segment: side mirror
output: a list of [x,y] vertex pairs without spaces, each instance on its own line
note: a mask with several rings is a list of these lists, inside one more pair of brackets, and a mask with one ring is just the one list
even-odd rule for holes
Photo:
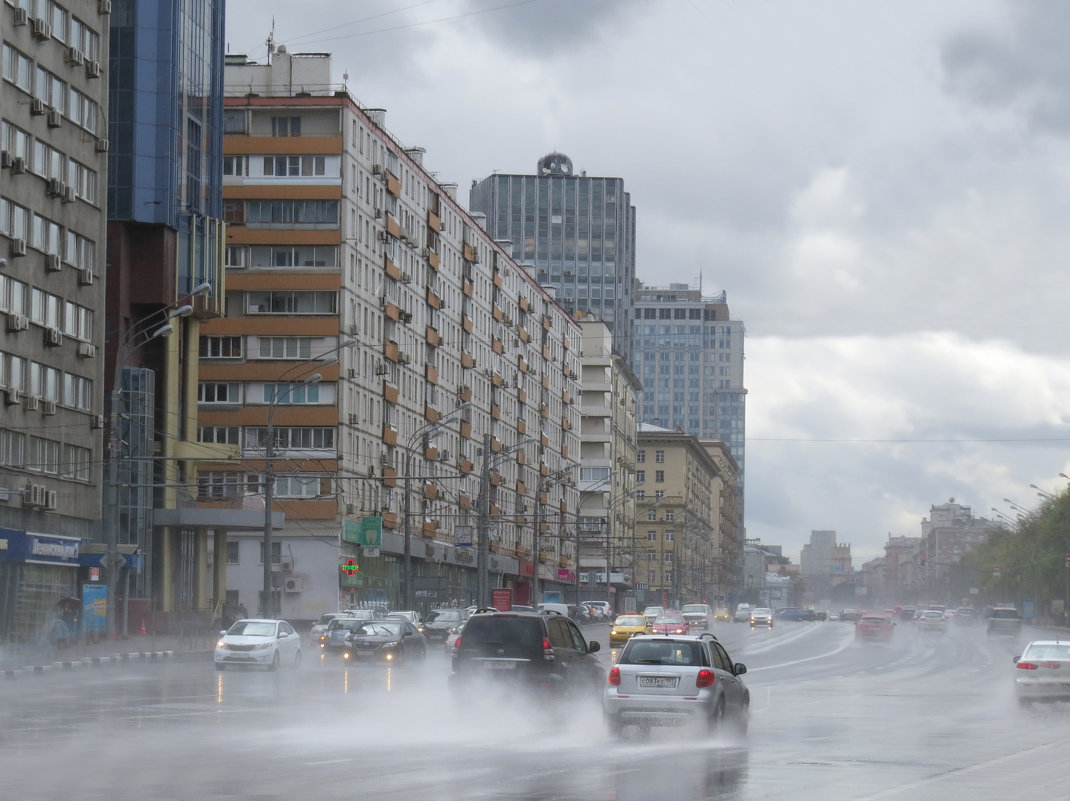
[[1013,657],[1013,661],[1016,665],[1018,663],[1021,657],[1022,656],[1018,655]]
[[747,672],[747,668],[745,664],[741,663],[736,663],[734,666],[734,675],[739,676],[744,674]]
[[588,653],[595,653],[600,651],[600,643],[597,641],[591,641],[588,645]]
[[223,629],[225,630],[220,630],[219,634],[222,636],[226,635],[227,631],[227,630]]

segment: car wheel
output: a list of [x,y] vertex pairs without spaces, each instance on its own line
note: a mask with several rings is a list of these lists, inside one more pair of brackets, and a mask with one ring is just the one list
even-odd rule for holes
[[217,671],[224,671],[226,668],[226,664],[222,663],[223,662],[218,662],[214,664]]
[[404,651],[399,651],[396,655],[393,661],[395,666],[399,668],[404,667],[405,663],[405,655]]
[[619,715],[612,715],[606,714],[604,718],[607,731],[611,738],[616,740],[620,740],[624,738],[624,725]]
[[269,669],[273,671],[278,670],[280,663],[280,656],[278,650],[276,649],[273,655],[271,665],[270,663]]
[[708,722],[709,731],[712,733],[719,731],[722,727],[725,716],[725,702],[722,696],[718,701],[713,713]]
[[299,667],[301,663],[302,659],[302,653],[299,648],[295,654],[293,662],[293,666],[295,669]]

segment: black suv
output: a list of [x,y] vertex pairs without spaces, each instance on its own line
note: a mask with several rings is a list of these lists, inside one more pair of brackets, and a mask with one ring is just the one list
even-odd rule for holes
[[450,689],[458,694],[485,689],[489,685],[517,686],[556,695],[586,696],[598,698],[606,681],[606,671],[595,654],[601,649],[597,641],[587,642],[574,621],[557,613],[488,612],[471,615],[452,651],[452,672],[449,678]]

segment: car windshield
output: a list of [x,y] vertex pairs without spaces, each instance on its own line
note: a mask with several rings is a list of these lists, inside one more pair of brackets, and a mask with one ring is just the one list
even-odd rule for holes
[[937,611],[926,611],[923,616],[928,619],[940,619],[944,617],[944,613]]
[[357,628],[362,621],[355,618],[337,618],[332,620],[328,626],[328,631],[346,630],[351,631]]
[[427,623],[435,623],[458,622],[464,619],[458,610],[435,610],[430,612],[427,618]]
[[353,610],[345,615],[346,617],[350,617],[362,620],[370,620],[378,618],[378,613],[374,610],[366,609],[361,610]]
[[684,619],[682,615],[677,613],[671,614],[663,614],[658,616],[655,620],[655,624],[680,624],[684,622]]
[[272,622],[248,621],[239,621],[230,628],[227,633],[229,635],[234,635],[264,637],[269,637],[274,636],[276,629],[276,623]]
[[645,617],[638,615],[629,615],[625,616],[621,616],[616,620],[615,625],[619,627],[636,626],[645,626],[646,621]]
[[366,636],[385,636],[400,637],[402,627],[400,622],[384,621],[362,622],[352,630],[353,635]]
[[706,606],[698,604],[688,604],[683,606],[682,612],[686,613],[691,612],[696,612],[701,613],[706,611]]
[[655,616],[659,614],[663,611],[663,607],[646,607],[643,612],[644,616]]
[[752,615],[767,615],[771,614],[771,610],[767,608],[757,608],[752,611]]
[[708,666],[708,660],[705,649],[697,642],[655,641],[632,641],[621,656],[617,664],[655,665]]

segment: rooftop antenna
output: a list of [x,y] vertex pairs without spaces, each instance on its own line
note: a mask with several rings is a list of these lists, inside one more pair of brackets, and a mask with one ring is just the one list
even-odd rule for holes
[[275,23],[275,18],[272,16],[272,27],[266,40],[267,54],[267,62],[270,66],[272,59],[276,51],[276,47],[274,35]]
[[342,91],[345,92],[347,91],[347,84],[349,77],[348,71],[344,71],[342,78],[343,77]]

